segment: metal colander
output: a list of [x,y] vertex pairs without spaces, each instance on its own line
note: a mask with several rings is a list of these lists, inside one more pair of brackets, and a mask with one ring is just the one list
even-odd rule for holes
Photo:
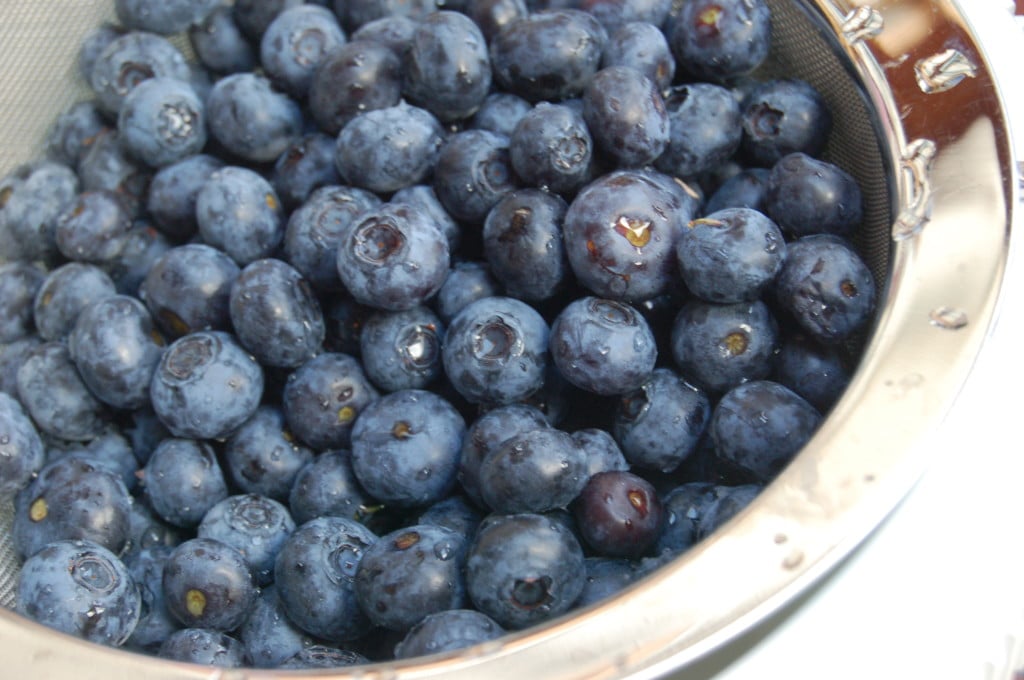
[[[766,617],[832,568],[884,518],[920,475],[929,459],[924,436],[941,420],[966,377],[994,318],[1019,200],[1017,171],[1004,104],[983,46],[958,5],[950,0],[772,0],[775,36],[772,57],[759,76],[789,76],[810,80],[828,100],[836,121],[826,157],[854,174],[865,195],[865,224],[856,241],[879,282],[879,316],[860,343],[864,352],[851,386],[805,450],[744,512],[681,558],[611,600],[536,628],[467,650],[418,661],[369,666],[353,672],[361,678],[592,678],[653,677],[676,672]],[[51,120],[71,103],[90,96],[75,63],[80,36],[113,15],[111,0],[2,0],[0,16],[0,176],[37,155]],[[10,676],[98,679],[117,673],[141,678],[276,677],[272,671],[214,671],[86,644],[0,610],[0,655]],[[11,607],[18,565],[9,541],[11,507],[0,508],[0,603]]]

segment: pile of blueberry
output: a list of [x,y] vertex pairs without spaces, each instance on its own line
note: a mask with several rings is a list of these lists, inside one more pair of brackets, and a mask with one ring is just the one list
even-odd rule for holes
[[[96,642],[203,664],[292,668],[332,667],[454,650],[527,627],[607,597],[688,549],[744,507],[801,449],[846,386],[875,303],[875,282],[850,240],[862,219],[862,197],[854,178],[822,157],[832,119],[821,93],[803,80],[755,78],[770,49],[771,16],[763,0],[334,0],[115,0],[119,23],[98,27],[82,43],[79,65],[95,96],[66,110],[52,126],[45,157],[14,170],[0,185],[0,501],[13,504],[13,543],[22,561],[16,609],[47,626]],[[167,36],[185,35],[198,59],[190,63]]]

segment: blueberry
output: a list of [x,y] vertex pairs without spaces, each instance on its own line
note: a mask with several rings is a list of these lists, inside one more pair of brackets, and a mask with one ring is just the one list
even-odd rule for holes
[[101,131],[77,167],[82,189],[86,191],[110,191],[119,198],[125,210],[131,218],[140,217],[144,208],[148,191],[148,187],[153,175],[153,170],[131,157],[126,151],[121,141],[121,135],[116,129],[108,128]]
[[404,659],[459,650],[500,637],[506,632],[499,624],[488,616],[478,611],[470,609],[453,609],[430,614],[424,617],[406,633],[405,637],[395,646],[395,659]]
[[170,338],[178,338],[189,333],[210,329],[223,330],[230,328],[229,300],[231,286],[240,272],[238,265],[224,253],[208,245],[196,243],[176,247],[169,250],[155,262],[139,288],[139,297],[147,306],[161,330]]
[[454,264],[433,303],[441,320],[447,324],[465,307],[471,303],[482,298],[501,295],[500,285],[495,281],[488,264],[476,261],[462,261]]
[[369,663],[369,659],[354,651],[335,648],[323,645],[313,645],[301,650],[281,663],[278,667],[282,669],[332,669]]
[[429,525],[411,525],[382,536],[365,551],[356,573],[355,592],[359,604],[374,624],[397,631],[406,631],[427,615],[465,607],[466,597],[463,570],[466,551],[466,538],[451,529]]
[[155,412],[174,436],[198,438],[219,438],[228,436],[255,412],[263,395],[264,377],[261,367],[230,334],[218,331],[200,331],[180,338],[170,345],[163,355],[151,383],[150,396]]
[[152,509],[144,492],[131,498],[129,521],[129,542],[124,555],[124,560],[129,560],[130,556],[149,549],[161,549],[174,547],[184,540],[184,532],[172,526],[156,515]]
[[104,429],[108,416],[106,408],[91,392],[82,379],[66,346],[58,341],[50,341],[35,347],[18,369],[17,382],[19,399],[41,432],[66,440],[87,441],[97,436]]
[[598,70],[607,32],[593,16],[575,9],[562,9],[532,13],[510,22],[492,40],[490,46],[492,66],[495,80],[502,89],[531,101],[557,101],[580,95]]
[[745,96],[741,105],[744,133],[740,148],[753,164],[770,168],[783,157],[799,151],[815,158],[822,152],[832,127],[832,115],[828,104],[818,90],[808,82],[796,79],[775,79],[757,83]]
[[771,169],[765,196],[765,209],[792,239],[815,233],[828,233],[843,236],[850,236],[863,219],[863,207],[861,193],[858,183],[852,176],[834,164],[813,158],[803,153],[797,152],[783,157]]
[[35,328],[33,312],[36,300],[47,278],[47,274],[41,268],[25,262],[7,262],[0,265],[0,342],[10,342],[29,336]]
[[490,297],[478,300],[465,307],[452,321],[446,333],[442,356],[446,374],[455,389],[470,402],[495,406],[513,403],[531,395],[543,385],[548,358],[548,326],[538,312],[520,300],[504,297]]
[[401,14],[391,14],[363,23],[350,36],[353,41],[368,41],[380,43],[388,47],[397,55],[401,56],[409,47],[414,33],[419,23],[417,19]]
[[355,117],[368,111],[397,105],[401,99],[402,73],[400,58],[386,45],[370,40],[349,41],[326,55],[314,73],[308,95],[308,104],[311,115],[324,133],[336,136],[344,126]]
[[367,378],[359,362],[351,356],[339,353],[323,353],[305,363],[291,374],[283,391],[282,404],[289,430],[301,441],[316,451],[349,447],[352,426],[360,412],[379,395]]
[[470,4],[467,13],[478,27],[486,39],[490,42],[503,29],[509,24],[518,19],[528,16],[530,11],[525,0],[478,0]]
[[609,66],[598,71],[583,92],[583,117],[593,136],[596,147],[609,156],[621,167],[638,167],[650,164],[662,155],[670,139],[670,122],[665,103],[654,82],[638,71],[628,66]]
[[736,515],[754,500],[764,488],[757,484],[744,484],[737,486],[722,486],[716,488],[716,498],[704,511],[700,518],[697,528],[697,534],[700,539],[708,536]]
[[747,168],[738,172],[722,183],[708,199],[704,209],[704,213],[712,213],[727,208],[747,208],[757,210],[761,212],[765,211],[765,195],[767,191],[767,184],[770,171],[765,168]]
[[295,476],[292,488],[289,493],[288,506],[295,521],[300,524],[321,516],[338,516],[362,522],[370,512],[372,501],[360,485],[352,469],[351,452],[345,448],[323,452],[304,465]]
[[244,167],[228,166],[214,172],[196,196],[196,212],[198,231],[204,242],[223,251],[242,267],[258,259],[270,257],[284,238],[285,220],[283,207],[270,182],[254,171]]
[[110,472],[119,478],[132,493],[138,485],[139,463],[128,441],[114,429],[112,429],[87,443],[70,443],[59,446],[51,445],[47,453],[47,463],[65,457],[74,457],[98,468]]
[[66,208],[57,219],[54,229],[54,238],[60,253],[71,260],[108,266],[118,258],[125,245],[125,236],[132,226],[131,218],[119,196],[107,189],[81,192]]
[[665,519],[662,532],[657,539],[655,546],[655,553],[666,555],[678,555],[694,545],[700,539],[699,526],[703,517],[716,502],[722,487],[706,481],[696,481],[681,484],[668,491],[662,498]]
[[772,369],[772,363],[778,344],[778,324],[765,303],[760,300],[726,305],[718,305],[694,300],[685,304],[677,316],[672,329],[671,346],[672,355],[682,375],[713,393],[721,393],[745,381],[767,378]]
[[492,78],[487,41],[477,25],[466,15],[451,11],[436,11],[423,17],[414,31],[408,47],[403,56],[403,93],[406,98],[428,110],[444,123],[466,118],[476,112],[489,92]]
[[104,21],[86,33],[79,44],[77,57],[78,71],[87,84],[90,80],[92,71],[99,55],[111,42],[129,32],[129,29],[117,23],[109,21]]
[[678,65],[698,80],[723,81],[748,74],[762,64],[768,55],[771,39],[771,12],[767,3],[762,0],[698,0],[684,4],[673,24],[670,44]]
[[248,39],[235,19],[235,15],[231,6],[220,6],[215,9],[202,21],[189,28],[188,35],[191,46],[201,64],[214,73],[227,74],[251,71],[257,62],[257,52],[255,47]]
[[263,259],[251,262],[241,272],[232,285],[229,301],[230,316],[238,340],[264,366],[295,368],[318,353],[325,336],[325,328],[321,308],[310,285],[295,268],[278,259]]
[[628,471],[609,471],[596,474],[589,479],[576,500],[573,509],[579,530],[586,544],[597,553],[604,556],[637,558],[647,553],[661,534],[664,511],[654,486],[641,477]]
[[554,428],[541,428],[513,436],[489,452],[481,461],[479,471],[479,488],[483,501],[495,512],[506,514],[525,512],[539,513],[568,506],[579,494],[587,482],[587,465],[584,451],[569,434]]
[[65,109],[58,116],[47,132],[45,143],[48,156],[57,162],[74,169],[94,139],[107,124],[94,100],[77,101]]
[[26,561],[19,574],[17,594],[17,612],[56,630],[94,642],[119,647],[127,640],[139,620],[141,605],[139,593],[128,571],[112,551],[89,540],[62,540],[49,545]]
[[599,472],[616,470],[623,471],[630,469],[630,465],[618,443],[608,431],[600,428],[585,428],[573,432],[571,436],[579,448],[583,451],[587,470],[586,476],[589,477]]
[[276,406],[267,404],[262,406],[232,434],[225,444],[223,451],[223,458],[226,470],[236,487],[250,494],[258,494],[282,501],[287,499],[300,469],[313,459],[313,451],[297,443],[286,427],[283,412]]
[[620,302],[593,297],[583,297],[572,302],[561,311],[551,326],[550,349],[552,359],[561,374],[571,383],[589,392],[606,396],[626,393],[637,388],[646,381],[654,369],[658,353],[654,337],[644,317],[635,308]]
[[184,31],[194,24],[202,21],[220,4],[215,0],[173,0],[165,1],[143,0],[115,0],[114,5],[118,20],[125,26],[131,29],[169,35]]
[[756,380],[737,386],[725,394],[716,406],[709,426],[718,456],[753,475],[760,482],[767,482],[780,472],[811,437],[821,421],[821,416],[815,408],[788,388],[768,380]]
[[458,477],[461,486],[467,496],[479,506],[485,507],[480,490],[480,467],[483,460],[510,438],[537,429],[545,428],[550,426],[545,416],[538,408],[525,404],[512,404],[492,409],[481,415],[470,424],[464,436],[460,457]]
[[827,233],[804,237],[787,245],[787,260],[776,281],[775,295],[781,307],[794,318],[800,327],[817,340],[829,344],[842,342],[864,327],[870,319],[875,305],[875,285],[870,269],[847,240]]
[[149,32],[132,30],[112,40],[97,56],[89,77],[91,86],[97,97],[98,102],[107,114],[116,115],[128,94],[140,83],[147,79],[158,77],[169,77],[188,82],[190,78],[190,70],[184,55],[165,37]]
[[585,10],[597,18],[608,31],[613,34],[622,26],[629,23],[644,22],[658,26],[662,25],[667,19],[674,4],[671,0],[582,0],[579,4]]
[[237,629],[245,620],[256,598],[257,590],[244,557],[238,550],[224,543],[206,538],[193,538],[174,548],[165,565],[163,573],[163,587],[169,611],[185,626],[191,628],[204,628],[225,632]]
[[509,152],[511,164],[519,178],[528,186],[544,188],[558,194],[571,195],[589,178],[594,147],[594,141],[583,116],[569,106],[540,102],[520,118],[510,137]]
[[776,359],[773,379],[790,388],[809,402],[822,413],[827,413],[839,398],[852,378],[845,358],[837,345],[824,345],[803,334],[791,332],[783,337],[778,355]]
[[46,277],[36,294],[33,306],[33,316],[37,331],[44,340],[60,340],[66,338],[73,328],[75,322],[82,310],[89,304],[117,294],[113,280],[101,269],[92,265],[74,262],[70,262],[51,271]]
[[570,265],[578,281],[597,296],[631,302],[640,302],[668,292],[677,276],[674,248],[680,233],[695,215],[696,205],[692,199],[684,201],[659,174],[622,169],[606,174],[584,187],[571,202],[563,224],[563,236]]
[[287,537],[295,530],[296,525],[286,507],[273,499],[255,494],[231,495],[209,509],[197,527],[197,536],[218,541],[235,548],[243,556],[257,585],[264,586],[272,581],[276,556]]
[[169,77],[155,77],[143,81],[126,96],[119,111],[118,122],[122,143],[133,157],[152,167],[162,167],[182,160],[201,151],[206,144],[207,136],[204,104],[189,82]]
[[429,506],[418,517],[414,523],[444,527],[466,537],[472,537],[484,518],[484,513],[464,495],[457,493],[453,494]]
[[371,192],[352,187],[333,185],[315,190],[302,205],[296,208],[288,218],[283,245],[284,257],[316,290],[335,291],[343,289],[337,267],[337,248],[344,230],[363,214],[381,205],[381,200]]
[[7,393],[0,393],[0,500],[11,498],[34,478],[43,466],[45,461],[45,452],[43,444],[35,427],[18,401]]
[[117,554],[126,545],[129,530],[130,496],[125,486],[117,476],[84,460],[66,456],[46,465],[32,482],[18,493],[15,499],[11,533],[14,548],[22,559],[30,557],[52,542],[68,539],[85,539],[100,545]]
[[530,102],[516,95],[501,91],[493,91],[486,97],[477,111],[469,120],[469,128],[484,130],[506,137],[511,137],[518,123],[526,113],[532,109]]
[[189,627],[174,632],[161,644],[156,655],[160,658],[175,661],[220,668],[240,668],[248,665],[249,661],[244,645],[236,638],[224,632],[205,628]]
[[271,585],[261,589],[247,619],[237,631],[238,638],[245,648],[245,652],[255,668],[275,668],[299,652],[314,645],[316,640],[298,628],[288,619],[282,606],[275,587]]
[[235,21],[249,39],[258,42],[261,37],[271,23],[279,14],[288,9],[303,4],[305,0],[237,0],[233,5],[233,17]]
[[404,203],[426,214],[440,227],[448,242],[450,252],[454,255],[461,243],[462,235],[460,226],[446,210],[439,200],[433,187],[429,184],[417,184],[401,188],[392,195],[391,202],[396,203]]
[[346,21],[347,25],[358,28],[370,22],[387,16],[400,15],[419,20],[443,6],[450,4],[445,0],[335,0],[334,4],[336,13]]
[[122,238],[123,246],[117,259],[106,266],[106,270],[114,282],[118,293],[138,297],[140,286],[156,262],[174,246],[165,235],[145,221],[138,219]]
[[450,403],[436,393],[419,390],[404,390],[386,395],[367,405],[359,415],[352,429],[352,462],[354,473],[364,489],[374,498],[403,507],[429,505],[446,496],[455,484],[462,441],[466,427],[463,418]]
[[563,242],[561,226],[567,209],[566,203],[559,196],[536,189],[522,189],[506,195],[489,212],[483,226],[483,247],[491,272],[509,296],[530,301],[538,301],[550,298],[560,291],[570,275]]
[[434,170],[434,189],[440,202],[452,217],[463,222],[472,223],[481,223],[491,208],[505,195],[515,188],[516,182],[509,155],[509,138],[489,131],[472,129],[459,132],[451,136],[442,148]]
[[236,73],[224,77],[216,82],[207,99],[207,122],[209,133],[230,153],[250,162],[272,162],[302,134],[302,113],[298,105],[285,94],[275,91],[266,77],[255,73]]
[[172,546],[159,545],[143,548],[135,549],[123,556],[122,560],[137,588],[140,596],[140,619],[125,644],[127,648],[156,654],[165,639],[181,628],[180,624],[168,611],[162,585],[162,576],[165,563],[173,550]]
[[[77,196],[87,173],[87,164],[83,167],[83,182],[79,180],[74,171],[67,166],[50,161],[43,161],[30,166],[22,166],[15,170],[16,177],[5,177],[0,204],[0,226],[6,234],[5,242],[0,247],[10,260],[22,259],[27,262],[53,260],[58,254],[55,233],[56,223],[61,215]],[[98,141],[91,148],[87,157],[95,152]]]
[[371,625],[355,599],[354,583],[360,562],[366,550],[378,539],[373,533],[356,521],[340,517],[325,516],[300,525],[285,542],[276,560],[275,583],[282,606],[288,617],[297,627],[318,638],[335,642],[355,639],[362,636]]
[[158,228],[171,239],[178,242],[187,240],[194,236],[197,230],[196,211],[196,200],[199,193],[209,180],[212,174],[224,166],[224,162],[218,158],[204,154],[197,154],[166,166],[157,171],[149,185],[146,203],[147,212]]
[[8,343],[0,344],[0,391],[18,398],[17,372],[33,350],[45,341],[39,335],[33,334]]
[[601,602],[616,594],[633,583],[640,577],[641,573],[635,561],[624,558],[591,556],[584,559],[586,576],[585,586],[581,595],[573,607],[578,608]]
[[426,307],[420,306],[407,311],[395,312],[377,311],[366,320],[360,337],[362,362],[367,375],[381,391],[390,392],[406,389],[424,389],[439,378],[442,372],[441,350],[444,336],[444,327],[439,318]]
[[665,35],[658,27],[658,23],[653,21],[629,20],[614,28],[608,27],[610,38],[604,48],[601,61],[601,67],[606,68],[610,66],[625,66],[633,68],[642,73],[654,83],[660,92],[671,86],[676,70],[676,64]]
[[657,158],[655,165],[662,171],[672,175],[691,177],[710,171],[721,165],[735,154],[741,143],[743,132],[740,107],[732,92],[724,87],[708,83],[693,83],[673,88],[667,92],[665,97],[670,127],[669,141],[663,154]]
[[346,37],[334,14],[326,8],[311,4],[304,4],[284,9],[267,26],[260,39],[260,62],[264,71],[274,84],[283,91],[298,99],[304,98],[309,88],[316,68],[326,55],[346,43]]
[[410,309],[426,301],[439,290],[450,267],[450,254],[447,240],[440,227],[427,216],[403,204],[388,203],[367,212],[347,226],[342,233],[337,252],[337,265],[339,277],[353,297],[362,304],[385,310],[398,311]]
[[390,194],[400,189],[414,185],[426,179],[436,162],[443,140],[444,131],[436,118],[427,110],[401,102],[395,106],[373,110],[356,117],[345,125],[338,136],[335,157],[336,166],[340,176],[351,185],[382,194]]
[[335,166],[334,155],[336,140],[330,136],[317,132],[306,135],[293,142],[278,158],[274,166],[271,181],[275,191],[289,211],[301,208],[313,192],[324,186],[334,186],[341,183]]
[[154,511],[160,518],[177,527],[192,528],[197,526],[210,508],[228,497],[229,493],[223,472],[212,448],[208,443],[196,440],[167,438],[160,442],[153,451],[143,470],[143,480],[146,496]]
[[532,514],[493,516],[482,526],[470,546],[466,564],[467,591],[475,607],[505,628],[521,629],[559,615],[569,610],[583,590],[585,579],[583,552],[576,538],[560,524],[542,515]]

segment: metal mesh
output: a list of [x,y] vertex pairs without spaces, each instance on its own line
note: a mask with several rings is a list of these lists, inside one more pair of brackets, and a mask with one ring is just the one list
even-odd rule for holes
[[[77,69],[77,54],[81,37],[104,20],[113,20],[113,0],[0,0],[0,177],[39,154],[40,143],[55,117],[73,103],[92,96]],[[886,165],[873,118],[863,96],[836,53],[830,39],[799,5],[785,0],[772,0],[776,49],[761,76],[801,77],[813,83],[831,104],[836,126],[826,156],[846,169],[859,181],[865,195],[865,225],[857,241],[881,285],[887,278],[891,205]],[[0,605],[13,606],[18,563],[11,544],[10,529],[11,506],[0,507]],[[174,43],[187,52],[187,41],[176,39]]]

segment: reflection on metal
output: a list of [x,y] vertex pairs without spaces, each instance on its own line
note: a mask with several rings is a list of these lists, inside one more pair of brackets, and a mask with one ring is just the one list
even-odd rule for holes
[[901,169],[906,187],[907,202],[897,217],[892,229],[892,240],[897,241],[905,240],[920,232],[931,216],[932,190],[929,176],[931,163],[937,152],[937,146],[933,141],[926,139],[919,139],[909,143],[901,161]]
[[935,309],[930,312],[930,319],[933,325],[946,330],[958,330],[967,326],[969,320],[967,314],[963,310],[951,307],[942,306]]
[[884,27],[884,17],[878,10],[867,6],[862,6],[850,11],[845,17],[841,27],[842,33],[847,42],[851,45],[859,41],[870,39],[880,34]]
[[921,90],[927,94],[942,92],[957,86],[965,77],[975,78],[977,67],[961,52],[952,48],[918,61],[914,67],[917,83]]

